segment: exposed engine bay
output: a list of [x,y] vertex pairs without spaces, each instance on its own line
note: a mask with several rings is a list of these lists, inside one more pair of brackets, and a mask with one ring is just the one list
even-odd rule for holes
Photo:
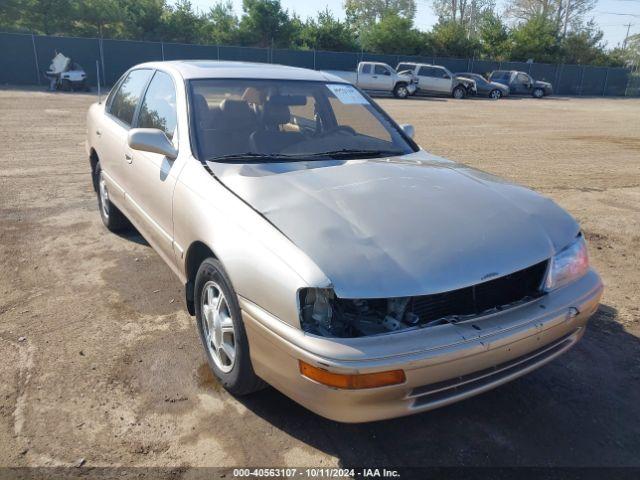
[[502,311],[538,298],[545,293],[542,285],[547,269],[546,261],[519,271],[488,281],[456,290],[436,294],[408,297],[369,299],[342,299],[336,296],[332,289],[312,288],[300,290],[300,321],[304,331],[320,336],[349,338],[374,335],[398,331],[414,327],[430,327],[447,323],[455,323]]

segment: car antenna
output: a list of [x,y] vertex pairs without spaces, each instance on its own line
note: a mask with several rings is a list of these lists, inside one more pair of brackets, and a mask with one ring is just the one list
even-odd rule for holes
[[96,59],[97,84],[97,88],[98,104],[101,104],[101,93],[100,76],[99,63]]

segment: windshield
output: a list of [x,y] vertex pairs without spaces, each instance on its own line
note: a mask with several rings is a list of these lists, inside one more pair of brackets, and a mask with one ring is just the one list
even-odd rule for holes
[[388,117],[373,105],[353,86],[346,84],[315,82],[250,79],[204,79],[190,81],[191,119],[198,158],[202,160],[225,161],[265,161],[274,160],[356,156],[371,157],[407,154],[415,150]]

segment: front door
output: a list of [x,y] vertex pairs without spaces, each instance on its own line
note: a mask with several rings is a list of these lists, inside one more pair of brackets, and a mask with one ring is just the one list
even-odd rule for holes
[[95,133],[99,139],[97,146],[98,154],[107,185],[110,199],[119,207],[127,210],[123,203],[128,174],[126,152],[127,135],[133,121],[134,115],[144,89],[153,72],[149,69],[137,69],[129,72],[125,78],[121,81],[112,97],[108,97],[105,109],[105,121],[100,125]]
[[528,74],[524,73],[517,73],[514,83],[514,87],[515,93],[521,94],[525,94],[527,95],[532,93],[533,85],[533,80]]
[[[127,154],[131,160],[128,165],[130,182],[126,191],[126,201],[137,225],[143,230],[143,235],[153,245],[169,264],[175,264],[173,249],[173,226],[172,205],[173,193],[181,163],[178,159],[172,160],[160,154],[135,150],[127,147]],[[170,75],[161,71],[156,71],[146,90],[134,126],[138,128],[152,128],[162,130],[177,149],[178,132],[175,85]]]

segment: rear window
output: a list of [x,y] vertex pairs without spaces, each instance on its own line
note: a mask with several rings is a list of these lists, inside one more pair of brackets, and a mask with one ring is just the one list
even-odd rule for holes
[[396,70],[399,72],[403,71],[412,70],[414,69],[415,65],[406,63],[399,63]]

